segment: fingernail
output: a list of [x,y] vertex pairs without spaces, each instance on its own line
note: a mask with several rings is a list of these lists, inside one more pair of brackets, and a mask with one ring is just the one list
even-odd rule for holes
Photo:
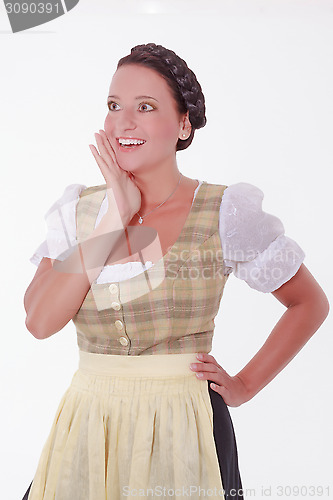
[[202,354],[198,354],[197,357],[199,359],[203,359],[203,355]]

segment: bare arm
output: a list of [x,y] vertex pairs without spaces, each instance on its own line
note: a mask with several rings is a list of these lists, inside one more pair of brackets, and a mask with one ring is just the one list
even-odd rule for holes
[[287,309],[273,329],[263,346],[251,360],[237,375],[241,380],[246,388],[250,399],[264,387],[289,363],[318,329],[328,315],[329,305],[326,295],[303,263],[295,276],[281,287],[272,293]]
[[203,361],[195,371],[203,373],[203,378],[211,380],[217,384],[216,392],[220,393],[226,403],[230,406],[237,406],[251,399],[275,377],[295,356],[318,329],[328,315],[329,305],[326,294],[303,263],[294,277],[272,293],[287,309],[273,329],[263,346],[239,373],[232,377],[218,364],[213,356],[203,353]]
[[61,330],[73,317],[80,307],[94,279],[100,274],[101,270],[113,249],[117,245],[123,229],[122,222],[115,216],[104,216],[97,227],[83,243],[64,261],[52,260],[48,258],[43,258],[30,285],[27,289],[24,298],[24,305],[26,312],[26,327],[36,338],[43,339],[47,338]]

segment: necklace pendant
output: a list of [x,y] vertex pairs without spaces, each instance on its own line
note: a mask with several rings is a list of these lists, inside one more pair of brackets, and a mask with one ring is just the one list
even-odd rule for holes
[[141,224],[142,224],[143,220],[141,216],[140,217],[138,222]]

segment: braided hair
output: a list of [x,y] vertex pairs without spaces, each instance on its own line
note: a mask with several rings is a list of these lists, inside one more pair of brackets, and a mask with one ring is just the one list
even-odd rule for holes
[[189,120],[191,124],[191,134],[187,140],[178,139],[176,151],[186,149],[191,143],[193,139],[195,130],[204,127],[207,121],[205,114],[205,99],[200,85],[193,71],[189,69],[185,61],[178,56],[175,52],[155,43],[147,43],[149,44],[138,45],[132,48],[130,54],[120,59],[117,66],[117,69],[126,64],[139,64],[155,70],[165,79],[177,104],[177,107],[180,114],[184,114],[189,110]]

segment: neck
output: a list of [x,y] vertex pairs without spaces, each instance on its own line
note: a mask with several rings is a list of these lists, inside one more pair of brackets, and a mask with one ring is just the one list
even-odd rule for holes
[[[149,211],[155,208],[162,203],[174,192],[174,196],[178,191],[183,181],[183,177],[176,165],[173,169],[168,170],[168,172],[164,174],[160,174],[152,175],[151,172],[140,172],[140,174],[132,173],[134,177],[134,181],[140,190],[141,192],[141,205],[139,213],[143,215]],[[173,194],[169,200],[173,199]]]

